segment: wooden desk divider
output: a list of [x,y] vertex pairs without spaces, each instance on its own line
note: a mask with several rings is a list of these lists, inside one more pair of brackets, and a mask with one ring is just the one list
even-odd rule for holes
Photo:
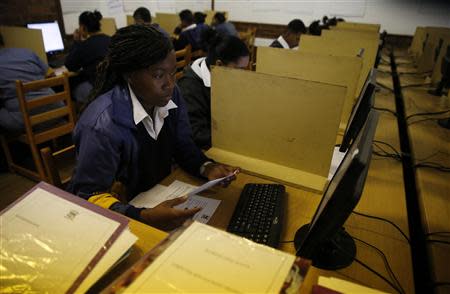
[[292,78],[215,66],[212,70],[211,105],[212,131],[212,148],[206,153],[217,161],[240,167],[250,173],[294,186],[322,192],[325,186],[335,143],[346,92],[346,87]]
[[422,54],[425,40],[426,36],[426,31],[425,27],[421,27],[417,26],[415,32],[412,42],[408,50],[408,54],[409,52],[417,63],[418,57]]
[[134,24],[134,19],[133,15],[126,15],[126,20],[127,26]]
[[437,85],[441,80],[442,79],[441,68],[443,60],[447,52],[447,47],[450,46],[450,35],[442,39],[443,40],[442,45],[440,49],[439,54],[436,61],[434,66],[433,71],[431,78],[431,81],[433,85]]
[[335,27],[331,27],[331,29],[341,29],[348,30],[363,31],[367,31],[379,33],[380,29],[380,24],[361,23],[353,22],[338,22],[336,26]]
[[174,32],[175,28],[180,24],[180,20],[178,15],[177,14],[167,13],[161,13],[157,12],[156,15],[156,19],[152,22],[156,23],[170,35]]
[[[328,83],[344,86],[347,88],[339,130],[342,134],[344,132],[355,101],[359,97],[359,93],[356,93],[356,87],[359,80],[362,68],[362,58],[358,57],[321,55],[317,54],[267,47],[259,47],[257,53],[256,71],[262,73],[272,74],[289,77],[293,77],[306,80]],[[342,97],[336,97],[338,100]]]
[[45,50],[43,38],[42,31],[37,29],[31,29],[20,27],[0,26],[0,31],[4,39],[5,47],[10,48],[25,48],[29,49],[35,53],[40,59],[46,63],[48,63],[47,56]]
[[429,72],[433,71],[435,63],[435,56],[436,48],[438,45],[440,39],[446,39],[450,38],[450,28],[438,27],[426,27],[426,34],[428,34],[423,52],[418,59],[417,64],[417,71],[421,73]]
[[373,34],[369,34],[338,31],[333,31],[334,34],[325,34],[326,30],[322,32],[323,36],[318,36],[302,35],[300,41],[299,51],[325,55],[342,56],[348,56],[352,57],[357,56],[361,48],[365,49],[363,56],[363,62],[360,77],[357,85],[356,92],[359,95],[371,70],[374,66],[376,55],[378,50],[379,40],[374,38],[373,39]]
[[101,20],[101,31],[105,34],[109,36],[113,36],[115,33],[117,29],[115,18],[111,17],[103,17]]

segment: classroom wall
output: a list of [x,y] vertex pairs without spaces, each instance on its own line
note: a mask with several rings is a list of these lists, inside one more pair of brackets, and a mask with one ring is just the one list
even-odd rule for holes
[[445,26],[450,27],[450,0],[336,0],[304,1],[276,1],[275,6],[273,1],[248,0],[244,1],[215,0],[215,10],[225,10],[229,11],[230,20],[249,22],[254,22],[280,24],[285,24],[294,18],[301,18],[307,25],[314,20],[319,19],[324,15],[336,15],[350,21],[354,22],[377,23],[381,24],[381,30],[386,30],[390,34],[413,35],[417,26]]

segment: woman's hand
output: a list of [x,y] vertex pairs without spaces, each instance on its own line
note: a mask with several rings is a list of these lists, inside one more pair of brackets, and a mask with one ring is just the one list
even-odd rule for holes
[[187,209],[181,210],[173,207],[176,206],[186,201],[188,196],[184,196],[182,197],[176,198],[169,200],[163,202],[153,208],[148,208],[141,211],[141,219],[147,224],[159,229],[167,231],[172,230],[182,225],[184,221],[192,217],[202,209],[200,208]]
[[205,170],[203,173],[204,176],[208,178],[208,180],[212,180],[232,175],[232,176],[221,182],[221,185],[224,187],[228,186],[230,183],[236,179],[236,174],[240,172],[240,168],[236,167],[232,167],[227,165],[216,163],[209,163],[209,164],[205,166]]

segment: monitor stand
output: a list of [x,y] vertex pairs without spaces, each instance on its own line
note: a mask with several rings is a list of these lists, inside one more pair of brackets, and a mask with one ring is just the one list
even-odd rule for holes
[[318,268],[328,270],[335,270],[345,268],[351,264],[356,256],[356,245],[352,237],[342,228],[340,229],[332,239],[328,240],[315,250],[312,256],[302,256],[302,252],[298,252],[298,249],[305,238],[309,230],[309,224],[307,224],[298,229],[295,235],[294,244],[297,252],[297,256],[301,256],[312,260],[312,265]]

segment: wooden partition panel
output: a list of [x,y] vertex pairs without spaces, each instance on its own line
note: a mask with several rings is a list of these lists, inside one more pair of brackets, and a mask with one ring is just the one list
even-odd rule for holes
[[155,18],[154,23],[156,23],[167,32],[167,33],[172,34],[177,26],[180,24],[180,20],[178,15],[177,14],[165,13],[156,13],[156,17]]
[[0,31],[4,39],[5,47],[10,48],[25,48],[29,49],[35,53],[38,57],[46,63],[48,62],[47,57],[45,50],[43,38],[41,30],[33,29],[29,29],[21,27],[16,27],[0,26]]
[[441,81],[442,77],[441,70],[443,60],[446,55],[448,50],[450,50],[449,45],[450,47],[450,36],[446,36],[448,37],[442,39],[442,45],[440,49],[438,57],[433,69],[433,72],[431,78],[433,86],[437,84]]
[[336,26],[337,27],[331,28],[334,29],[339,29],[361,31],[367,31],[379,33],[380,29],[380,24],[361,23],[353,22],[338,22]]
[[[344,132],[355,101],[359,96],[359,93],[356,93],[356,89],[360,76],[362,68],[362,58],[358,57],[334,56],[301,52],[294,50],[286,50],[277,48],[265,47],[259,47],[257,53],[257,58],[256,71],[258,72],[298,78],[308,80],[329,83],[344,86],[347,88],[340,125],[340,132]],[[342,97],[336,97],[338,100]]]
[[212,147],[207,154],[216,160],[241,167],[249,172],[297,186],[301,186],[322,192],[328,174],[346,92],[346,87],[286,77],[220,67],[214,67],[212,71],[211,106],[212,128]]
[[115,18],[109,17],[105,17],[101,19],[101,31],[105,34],[109,36],[113,36],[115,33],[117,29]]
[[410,47],[408,51],[413,57],[413,58],[416,62],[417,60],[421,54],[422,54],[426,35],[426,31],[425,27],[417,27]]
[[427,35],[424,49],[417,62],[417,72],[432,72],[438,56],[436,54],[438,50],[437,50],[440,40],[450,39],[450,28],[430,27],[426,27],[426,35]]
[[348,56],[353,57],[357,56],[361,49],[364,48],[363,61],[361,74],[357,85],[356,92],[359,95],[364,86],[366,80],[374,65],[379,43],[378,39],[374,39],[373,34],[368,34],[368,36],[364,37],[367,34],[362,34],[350,32],[332,31],[333,34],[317,37],[319,36],[301,35],[299,51],[302,52],[308,52],[318,54],[338,56]]

